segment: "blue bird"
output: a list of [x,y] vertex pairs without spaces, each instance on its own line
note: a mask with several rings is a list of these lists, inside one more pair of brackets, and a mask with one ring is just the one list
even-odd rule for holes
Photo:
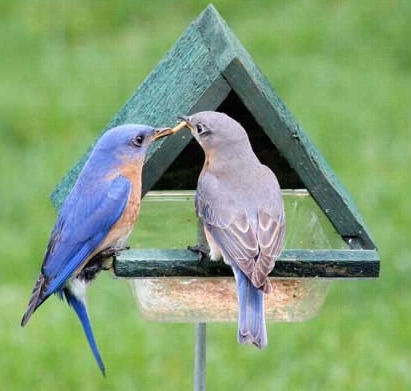
[[141,178],[145,155],[155,133],[155,129],[145,125],[128,124],[109,129],[97,142],[71,191],[65,200],[49,239],[40,273],[36,282],[26,311],[21,322],[22,327],[26,324],[35,310],[52,294],[57,294],[60,298],[65,299],[74,310],[79,318],[96,361],[104,376],[105,368],[94,338],[87,311],[86,288],[100,270],[107,269],[106,260],[125,248],[125,243],[138,217],[141,197]]

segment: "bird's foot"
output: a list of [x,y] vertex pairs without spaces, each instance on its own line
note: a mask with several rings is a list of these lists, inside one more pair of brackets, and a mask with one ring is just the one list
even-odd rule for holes
[[130,248],[129,246],[123,246],[119,247],[111,247],[106,249],[102,251],[98,254],[95,256],[100,256],[102,261],[108,258],[111,258],[116,256],[121,252]]
[[200,244],[196,244],[198,245],[191,246],[187,246],[187,249],[193,252],[197,253],[199,263],[201,263],[209,259],[210,252],[206,245]]
[[94,280],[98,273],[103,270],[107,269],[104,267],[100,257],[99,258],[93,257],[85,266],[82,271],[78,274],[77,278],[86,282],[88,282]]
[[86,281],[87,282],[93,280],[100,271],[105,270],[103,271],[111,270],[112,266],[112,258],[119,254],[121,251],[129,249],[128,245],[121,247],[111,247],[104,250],[93,256],[85,266],[81,272],[79,273],[78,278]]

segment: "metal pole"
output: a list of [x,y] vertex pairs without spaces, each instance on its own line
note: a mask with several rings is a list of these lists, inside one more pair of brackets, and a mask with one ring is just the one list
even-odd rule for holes
[[[194,378],[194,391],[206,391],[206,323],[196,323],[195,328],[195,337]],[[197,236],[199,245],[207,246],[207,241],[206,239],[202,222],[198,218],[197,231]]]
[[197,323],[195,326],[195,346],[194,369],[194,391],[206,391],[206,323]]

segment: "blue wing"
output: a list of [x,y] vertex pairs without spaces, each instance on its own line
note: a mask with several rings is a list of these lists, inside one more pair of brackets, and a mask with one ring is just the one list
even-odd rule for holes
[[73,273],[80,268],[105,237],[113,226],[122,215],[127,204],[131,189],[131,183],[124,176],[119,176],[110,181],[100,180],[91,181],[79,179],[63,206],[50,238],[41,271],[33,290],[28,307],[22,319],[22,326],[26,324],[35,310],[52,294],[56,292],[62,293],[64,285]]
[[122,215],[127,204],[131,189],[131,183],[124,176],[119,176],[110,181],[100,180],[91,181],[80,178],[66,200],[63,206],[53,230],[48,244],[41,271],[35,285],[26,311],[21,321],[22,327],[26,324],[35,310],[52,294],[56,292],[62,293],[64,285],[73,273],[80,268],[105,237],[112,227]]
[[42,273],[46,280],[47,288],[45,292],[45,297],[60,290],[69,277],[78,269],[97,247],[124,212],[130,193],[131,185],[127,178],[120,176],[109,182],[102,181],[96,186],[84,191],[76,187],[63,207],[50,239],[42,269]]
[[119,176],[109,181],[96,180],[91,182],[84,178],[80,178],[65,202],[50,238],[47,248],[41,272],[36,283],[27,309],[22,319],[22,327],[26,324],[35,310],[53,293],[64,294],[68,302],[74,309],[80,320],[95,358],[103,374],[106,372],[93,335],[85,304],[85,297],[78,297],[70,288],[65,286],[67,281],[87,260],[96,249],[122,215],[127,205],[131,189],[131,183],[124,176]]

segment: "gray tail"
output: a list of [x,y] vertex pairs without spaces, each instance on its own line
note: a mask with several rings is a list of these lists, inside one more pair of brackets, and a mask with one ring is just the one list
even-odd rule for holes
[[23,317],[21,322],[21,326],[25,326],[34,312],[41,304],[47,297],[43,297],[45,285],[46,281],[44,275],[40,273],[37,280],[35,285],[26,311]]
[[238,325],[238,342],[241,344],[253,344],[260,349],[266,347],[268,343],[264,311],[264,293],[262,290],[255,287],[242,271],[234,267],[234,272],[236,281],[239,306]]

